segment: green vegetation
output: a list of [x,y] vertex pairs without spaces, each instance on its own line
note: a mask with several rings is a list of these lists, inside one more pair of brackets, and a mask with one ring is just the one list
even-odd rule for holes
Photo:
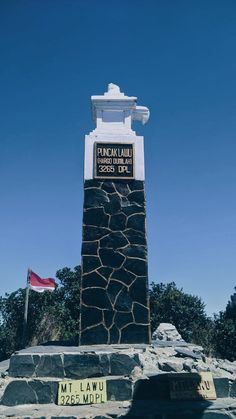
[[[81,271],[80,266],[76,266],[73,270],[66,268],[57,271],[56,276],[58,279],[59,285],[53,293],[48,292],[38,293],[30,290],[30,297],[28,315],[27,338],[27,345],[36,345],[43,342],[57,340],[70,342],[72,344],[78,344],[79,322],[79,299]],[[0,297],[0,360],[6,359],[16,350],[21,348],[22,331],[24,314],[25,294],[26,290],[21,288],[16,291],[4,297]]]
[[150,304],[151,322],[152,332],[156,329],[160,323],[170,323],[174,324],[178,331],[187,342],[192,342],[203,346],[208,353],[212,351],[211,342],[213,330],[213,322],[206,314],[205,309],[205,305],[199,297],[184,293],[183,289],[178,289],[175,283],[172,282],[167,284],[162,283],[158,284],[152,283],[150,290]]
[[[236,292],[231,296],[226,309],[213,319],[206,315],[204,302],[197,296],[185,293],[182,289],[178,289],[174,282],[166,284],[158,284],[152,283],[149,290],[150,298],[151,323],[152,331],[162,322],[173,323],[186,341],[202,345],[208,354],[231,360],[236,360]],[[78,344],[80,309],[80,290],[81,270],[79,265],[72,270],[66,267],[56,272],[59,284],[53,293],[45,292],[41,294],[33,291],[30,292],[30,299],[28,317],[28,323],[27,346],[52,341],[58,341],[69,344]],[[0,297],[0,360],[6,359],[16,350],[20,349],[21,345],[25,298],[25,289],[20,289],[4,297]]]

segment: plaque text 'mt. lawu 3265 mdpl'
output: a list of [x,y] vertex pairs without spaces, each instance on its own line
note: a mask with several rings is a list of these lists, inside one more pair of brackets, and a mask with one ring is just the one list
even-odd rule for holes
[[136,106],[136,97],[125,96],[116,85],[110,84],[106,93],[101,96],[92,96],[93,117],[96,123],[96,129],[85,138],[84,194],[82,257],[81,304],[80,333],[80,345],[98,344],[143,343],[150,343],[150,330],[148,296],[147,257],[146,216],[144,182],[144,160],[143,137],[137,136],[131,128],[132,120],[139,120],[145,123],[149,117],[149,112],[146,107]]

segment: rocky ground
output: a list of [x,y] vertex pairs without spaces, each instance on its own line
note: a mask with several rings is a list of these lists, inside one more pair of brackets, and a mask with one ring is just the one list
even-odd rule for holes
[[[53,403],[47,404],[8,406],[0,405],[0,418],[12,417],[24,419],[36,418],[40,419],[47,418],[54,419],[59,418],[74,419],[78,418],[83,419],[139,418],[146,419],[209,419],[236,418],[236,362],[214,358],[206,357],[202,347],[184,342],[172,324],[161,324],[153,336],[152,345],[135,347],[124,346],[118,350],[127,361],[136,362],[126,377],[124,373],[123,379],[128,379],[135,387],[135,383],[144,383],[144,388],[147,382],[146,393],[141,391],[141,398],[130,401],[115,401],[111,400],[104,404],[100,405],[65,406],[58,406]],[[214,378],[217,392],[217,400],[211,401],[174,402],[169,400],[155,400],[154,396],[149,397],[149,391],[153,392],[152,386],[158,385],[153,378],[162,376],[167,373],[211,372]],[[0,364],[0,396],[2,396],[7,385],[14,379],[8,375],[9,362],[5,361]],[[108,351],[113,351],[112,358],[118,349],[114,348]],[[97,353],[109,350],[100,348]],[[26,350],[33,351],[33,347]],[[50,348],[44,350],[49,353]],[[124,368],[124,365],[118,367]]]

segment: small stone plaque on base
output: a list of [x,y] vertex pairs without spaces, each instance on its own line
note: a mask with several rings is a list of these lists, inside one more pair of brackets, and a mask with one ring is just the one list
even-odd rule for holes
[[216,393],[213,378],[211,372],[202,372],[200,373],[187,373],[173,374],[169,375],[169,382],[170,398],[173,400],[216,400]]
[[106,380],[102,379],[86,379],[82,380],[63,381],[59,382],[58,391],[58,405],[71,405],[90,404],[94,404],[105,403],[107,400],[107,395]]

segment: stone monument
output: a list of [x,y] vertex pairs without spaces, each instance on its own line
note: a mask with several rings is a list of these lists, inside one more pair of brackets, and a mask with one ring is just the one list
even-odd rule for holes
[[83,234],[82,245],[82,275],[81,292],[80,345],[135,343],[150,343],[150,331],[148,291],[146,216],[144,181],[144,152],[143,137],[136,135],[131,126],[133,120],[137,120],[145,124],[149,118],[149,112],[148,108],[136,105],[137,98],[125,96],[117,85],[109,84],[107,93],[100,96],[91,96],[93,117],[96,127],[85,139],[84,184]]

